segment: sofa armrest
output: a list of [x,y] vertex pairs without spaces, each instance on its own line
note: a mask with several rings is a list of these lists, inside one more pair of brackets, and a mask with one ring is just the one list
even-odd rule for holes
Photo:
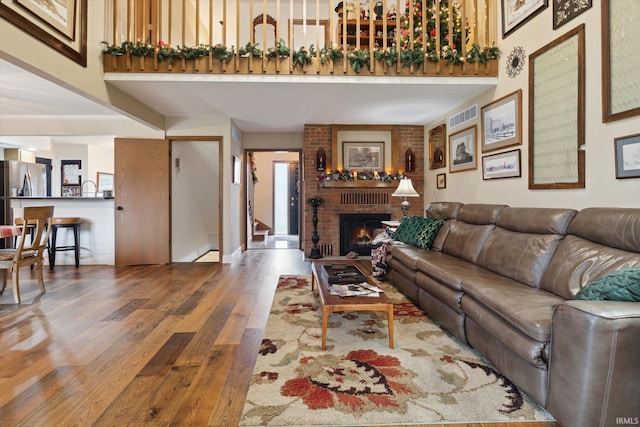
[[640,408],[637,404],[640,393],[640,319],[640,304],[632,302],[600,301],[582,301],[572,300],[559,305],[555,310],[552,321],[551,351],[549,370],[548,398],[545,406],[562,426],[604,426],[620,424],[619,419],[640,419]]

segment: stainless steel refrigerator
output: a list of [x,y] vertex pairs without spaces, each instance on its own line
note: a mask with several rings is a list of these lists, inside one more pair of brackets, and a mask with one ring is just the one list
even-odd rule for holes
[[9,198],[18,196],[29,197],[46,197],[46,184],[47,180],[46,171],[46,166],[42,164],[23,162],[12,160],[0,161],[0,199],[2,204],[0,214],[0,224],[12,224],[14,219],[12,215]]

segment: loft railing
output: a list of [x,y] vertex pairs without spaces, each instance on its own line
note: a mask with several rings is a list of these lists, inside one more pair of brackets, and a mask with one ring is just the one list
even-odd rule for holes
[[104,70],[120,72],[258,73],[271,74],[342,74],[449,76],[454,75],[497,75],[496,19],[495,0],[355,0],[351,1],[319,0],[113,0],[107,4],[107,33],[104,45]]

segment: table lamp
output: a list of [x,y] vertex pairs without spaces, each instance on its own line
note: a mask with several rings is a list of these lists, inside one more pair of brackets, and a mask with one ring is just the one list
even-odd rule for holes
[[399,184],[396,190],[392,195],[396,197],[404,197],[404,199],[401,203],[401,208],[403,213],[403,217],[407,217],[410,204],[406,199],[408,197],[419,197],[419,194],[415,190],[412,184],[411,179],[405,178],[400,180]]

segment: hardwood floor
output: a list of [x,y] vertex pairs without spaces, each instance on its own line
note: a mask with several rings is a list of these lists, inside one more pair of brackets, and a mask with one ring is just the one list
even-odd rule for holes
[[[283,274],[310,274],[310,266],[299,249],[249,250],[234,264],[182,263],[159,266],[116,267],[112,266],[57,266],[55,272],[45,272],[46,294],[40,295],[35,275],[28,269],[21,269],[22,305],[15,305],[10,288],[0,297],[0,426],[132,426],[136,425],[177,426],[234,426],[238,424],[278,277]],[[554,427],[554,423],[526,423],[527,427]],[[370,270],[369,261],[362,261],[361,267]]]

